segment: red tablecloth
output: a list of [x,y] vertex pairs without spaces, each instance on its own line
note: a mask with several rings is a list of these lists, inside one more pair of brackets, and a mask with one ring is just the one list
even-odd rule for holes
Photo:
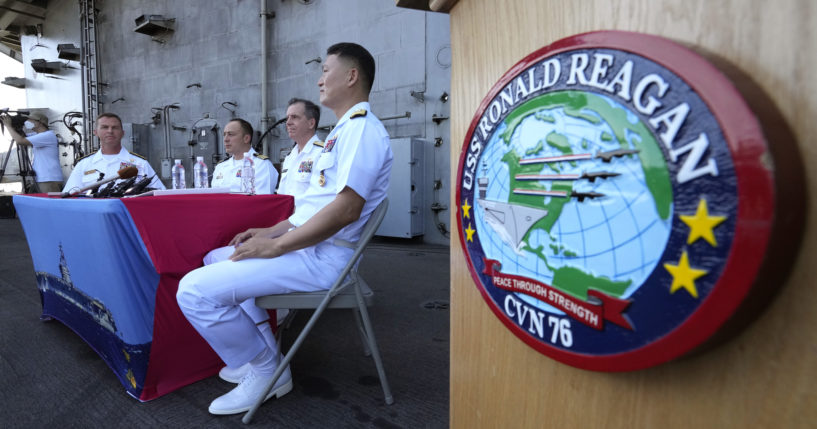
[[234,235],[250,227],[270,226],[286,218],[292,213],[294,206],[293,197],[277,195],[255,195],[209,194],[129,198],[120,199],[132,217],[160,277],[155,304],[153,339],[145,385],[140,399],[149,400],[201,379],[214,375],[223,364],[218,357],[187,321],[179,309],[175,297],[179,280],[188,272],[202,265],[202,258],[209,250],[227,244]]

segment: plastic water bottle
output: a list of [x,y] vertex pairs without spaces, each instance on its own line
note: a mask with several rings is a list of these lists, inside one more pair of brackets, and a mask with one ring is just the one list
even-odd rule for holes
[[249,151],[244,154],[242,170],[241,175],[241,191],[250,194],[255,194],[254,181],[254,164]]
[[208,177],[208,168],[204,161],[202,156],[197,156],[195,165],[194,166],[194,188],[209,188]]
[[174,164],[172,168],[172,189],[186,189],[185,175],[185,171],[184,167],[181,163],[181,159],[175,159]]

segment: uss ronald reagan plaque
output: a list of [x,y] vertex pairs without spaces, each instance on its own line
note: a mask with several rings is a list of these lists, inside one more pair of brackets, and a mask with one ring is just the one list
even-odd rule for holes
[[469,126],[459,162],[456,188],[458,231],[470,273],[485,302],[508,330],[537,351],[571,366],[598,371],[630,371],[657,365],[688,353],[717,333],[749,293],[767,250],[774,212],[774,177],[765,139],[756,118],[732,83],[715,67],[693,51],[664,38],[630,32],[604,31],[571,36],[535,51],[508,70],[485,97]]

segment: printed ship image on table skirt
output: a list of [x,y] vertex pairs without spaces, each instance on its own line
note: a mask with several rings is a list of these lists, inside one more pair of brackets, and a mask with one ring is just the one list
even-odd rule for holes
[[147,370],[151,343],[139,344],[129,344],[123,341],[115,323],[114,316],[103,302],[87,294],[73,284],[62,246],[59,247],[60,258],[59,268],[61,277],[42,271],[35,272],[38,287],[41,297],[43,309],[42,319],[47,320],[53,318],[70,327],[97,352],[110,367],[126,388],[127,392],[135,398],[140,398]]

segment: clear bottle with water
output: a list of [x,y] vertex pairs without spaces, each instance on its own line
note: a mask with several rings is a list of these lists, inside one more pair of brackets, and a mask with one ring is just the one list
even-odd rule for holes
[[208,175],[208,168],[203,159],[203,156],[196,156],[196,162],[194,166],[194,188],[209,188]]
[[186,189],[185,170],[182,164],[180,159],[175,159],[174,162],[171,173],[172,179],[172,189]]
[[241,175],[241,191],[250,194],[255,194],[254,179],[254,165],[250,152],[244,153],[242,170]]

